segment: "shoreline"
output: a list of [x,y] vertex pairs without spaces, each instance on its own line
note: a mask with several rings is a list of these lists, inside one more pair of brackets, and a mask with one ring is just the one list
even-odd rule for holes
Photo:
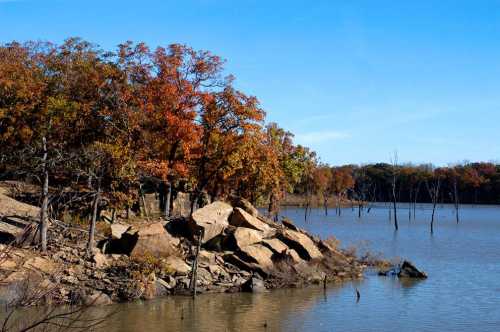
[[[190,234],[192,227],[208,226],[196,217],[149,221],[138,219],[129,224],[124,224],[125,219],[113,224],[99,221],[97,236],[100,240],[98,247],[89,258],[85,253],[86,231],[57,221],[51,223],[47,254],[39,254],[35,248],[17,248],[7,245],[2,245],[0,297],[4,303],[21,303],[26,298],[32,298],[31,305],[99,305],[152,299],[167,296],[192,296],[191,273],[195,256],[198,263],[196,268],[197,294],[233,292],[264,292],[272,289],[293,288],[362,279],[367,265],[353,254],[337,248],[338,242],[334,240],[321,240],[296,227],[289,221],[275,223],[255,213],[256,209],[246,203],[232,206],[223,202],[215,202],[199,210],[198,214],[210,219],[209,213],[215,204],[218,210],[221,206],[231,212],[225,216],[230,221],[217,235],[203,243],[196,258],[196,242]],[[27,284],[31,285],[23,294],[16,291]],[[44,295],[36,297],[42,289]],[[236,223],[234,215],[241,219]]]

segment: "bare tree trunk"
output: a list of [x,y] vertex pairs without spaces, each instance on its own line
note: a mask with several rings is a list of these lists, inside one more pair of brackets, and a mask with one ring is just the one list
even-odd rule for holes
[[42,137],[43,151],[43,156],[42,160],[43,174],[42,200],[40,216],[40,229],[41,249],[44,253],[47,249],[47,243],[48,221],[48,212],[49,180],[49,175],[47,162],[48,156],[46,137]]
[[394,225],[396,232],[398,229],[397,210],[397,204],[396,200],[395,191],[393,191],[393,202],[394,220]]
[[459,201],[459,197],[457,181],[455,178],[454,185],[454,201],[456,218],[456,222],[458,225],[459,221],[459,207],[460,203]]
[[326,195],[324,196],[323,205],[324,203],[325,216],[328,216],[328,196]]
[[439,176],[437,176],[431,188],[429,186],[428,182],[426,183],[429,194],[431,197],[433,206],[430,226],[431,236],[433,233],[434,227],[435,213],[439,197],[441,182]]
[[193,297],[194,299],[196,297],[197,289],[197,279],[198,259],[199,253],[201,249],[201,244],[203,236],[203,230],[201,230],[198,235],[198,239],[197,243],[195,256],[193,260],[191,271],[190,290],[191,288]]
[[94,247],[95,237],[95,232],[96,224],[98,209],[100,201],[100,190],[101,192],[100,183],[100,178],[98,181],[98,186],[97,191],[94,197],[93,204],[93,208],[92,215],[90,223],[89,232],[89,238],[87,246],[87,255],[89,258],[92,254],[92,252]]
[[164,215],[166,218],[170,217],[170,208],[171,200],[172,188],[170,183],[168,181],[165,185],[165,189],[166,191],[165,196],[165,200],[164,205],[165,203],[164,210]]
[[145,215],[147,220],[149,221],[149,213],[146,202],[144,193],[143,192],[142,188],[142,184],[139,185],[140,194],[140,198],[142,202],[144,210]]
[[396,184],[397,186],[397,175],[398,159],[397,152],[395,152],[394,155],[392,163],[393,169],[392,168],[393,173],[392,184],[393,207],[394,213],[394,226],[396,231],[398,230],[397,209]]
[[304,221],[307,221],[308,211],[309,207],[310,209],[310,204],[309,200],[306,201],[305,212],[304,217]]
[[433,234],[433,230],[435,215],[435,213],[437,202],[436,200],[434,203],[433,201],[433,207],[431,220],[430,229],[431,234]]
[[412,197],[413,189],[414,188],[410,187],[409,194],[408,212],[408,214],[409,221],[411,221],[412,204]]
[[413,218],[415,221],[416,217],[416,207],[418,199],[418,195],[420,190],[421,185],[421,181],[419,181],[417,186],[415,190],[414,196],[413,213]]

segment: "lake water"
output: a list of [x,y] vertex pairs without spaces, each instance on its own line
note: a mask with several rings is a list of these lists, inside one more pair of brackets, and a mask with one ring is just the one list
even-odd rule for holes
[[[191,298],[173,297],[146,302],[117,305],[119,312],[113,318],[106,330],[111,331],[364,331],[500,331],[500,207],[464,206],[461,211],[461,222],[457,225],[451,206],[441,206],[437,212],[434,233],[431,237],[429,226],[431,210],[429,206],[418,206],[415,220],[408,221],[408,211],[403,205],[398,214],[400,226],[399,231],[395,232],[386,206],[379,205],[360,218],[349,208],[342,209],[342,216],[336,216],[333,208],[327,217],[322,209],[313,210],[305,223],[303,209],[285,208],[282,213],[293,220],[298,226],[324,238],[334,235],[341,241],[343,247],[357,246],[360,251],[381,252],[386,258],[400,257],[409,259],[430,276],[427,280],[404,282],[392,277],[381,277],[368,273],[362,281],[329,287],[326,291],[321,287],[311,287],[300,289],[276,290],[266,294],[220,294],[200,295],[194,303]],[[355,288],[361,293],[360,301],[356,302]]]

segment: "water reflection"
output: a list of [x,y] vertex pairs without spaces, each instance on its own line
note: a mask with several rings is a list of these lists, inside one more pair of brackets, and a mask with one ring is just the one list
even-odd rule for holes
[[[278,290],[262,294],[209,294],[198,296],[196,300],[186,297],[174,297],[145,302],[117,305],[120,311],[110,322],[105,330],[124,331],[259,331],[266,329],[272,331],[287,330],[291,327],[289,323],[289,317],[300,320],[300,317],[305,317],[311,309],[319,303],[328,303],[329,299],[333,301],[342,286],[338,285],[324,289],[320,287],[314,287],[299,289]],[[352,300],[355,301],[354,292]]]

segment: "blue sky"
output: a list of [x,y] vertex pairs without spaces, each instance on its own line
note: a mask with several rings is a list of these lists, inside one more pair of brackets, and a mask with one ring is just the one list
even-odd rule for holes
[[226,71],[237,76],[236,86],[247,93],[256,95],[267,112],[269,121],[275,121],[296,135],[296,142],[307,145],[317,151],[322,161],[335,164],[387,161],[396,149],[402,162],[430,162],[440,165],[467,160],[500,160],[500,1],[421,0],[417,1],[328,1],[186,0],[180,1],[0,0],[0,41],[48,40],[59,42],[70,36],[79,36],[109,49],[126,40],[143,41],[152,46],[185,43],[197,49],[206,49],[227,59]]

